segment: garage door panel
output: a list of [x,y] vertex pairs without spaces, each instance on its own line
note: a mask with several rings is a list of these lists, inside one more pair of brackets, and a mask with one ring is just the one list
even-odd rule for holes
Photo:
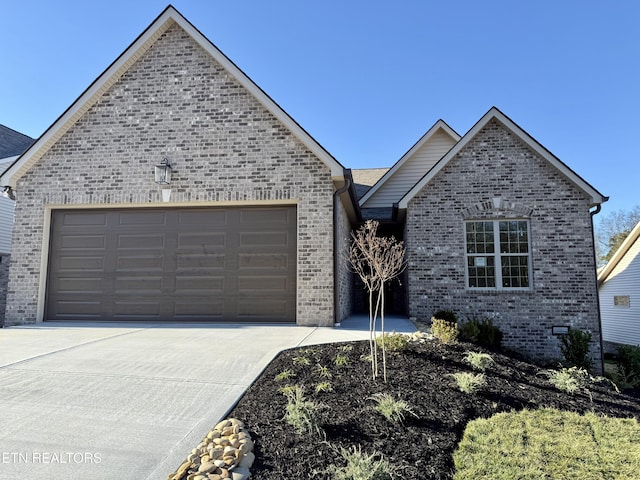
[[139,255],[119,255],[116,260],[116,270],[119,272],[144,272],[157,273],[163,271],[164,263],[164,255]]
[[175,280],[175,292],[187,294],[190,293],[211,294],[215,294],[219,295],[224,293],[224,285],[225,287],[224,277],[196,276],[177,276]]
[[123,249],[133,249],[144,250],[157,249],[161,250],[166,247],[165,234],[125,234],[127,235],[119,235],[117,243],[118,248]]
[[138,294],[141,292],[157,295],[162,295],[163,288],[163,277],[152,277],[148,275],[143,275],[135,277],[115,277],[113,292],[117,295],[125,296],[130,295],[133,293]]
[[176,253],[176,267],[178,271],[185,270],[195,270],[204,269],[213,271],[223,269],[225,268],[225,255],[222,253],[213,254],[215,253]]
[[261,270],[265,269],[269,271],[287,271],[289,268],[289,256],[285,253],[278,254],[264,253],[240,253],[238,257],[239,263],[239,269],[241,272],[247,270]]
[[103,250],[106,246],[106,235],[84,235],[80,234],[78,235],[66,235],[61,239],[60,248],[63,249],[71,249],[76,251],[85,250]]
[[226,245],[226,234],[221,232],[213,232],[211,233],[196,233],[192,234],[182,233],[178,233],[178,248],[192,249],[195,248],[200,250],[204,250],[208,248],[225,247]]
[[118,225],[123,226],[131,226],[135,228],[141,225],[148,225],[163,226],[167,224],[166,212],[161,210],[154,210],[148,209],[146,210],[128,211],[124,210],[119,212],[117,217],[118,219]]
[[85,272],[94,271],[103,271],[105,263],[103,256],[60,256],[58,260],[58,264],[61,271],[80,271]]
[[45,318],[55,320],[95,319],[107,320],[256,321],[296,321],[296,223],[295,206],[271,207],[173,208],[91,211],[54,211],[52,218],[51,245],[47,283]]

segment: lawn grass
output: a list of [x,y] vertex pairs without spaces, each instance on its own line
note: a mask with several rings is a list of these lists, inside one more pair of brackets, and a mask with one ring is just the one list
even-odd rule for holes
[[640,474],[640,426],[635,419],[605,418],[592,413],[580,414],[548,408],[496,414],[488,419],[478,419],[469,423],[454,456],[456,471],[453,480],[536,480],[540,479],[621,480],[638,479]]

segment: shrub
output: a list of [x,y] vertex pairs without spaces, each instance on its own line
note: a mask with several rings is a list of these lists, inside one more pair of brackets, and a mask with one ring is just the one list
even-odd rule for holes
[[295,377],[297,375],[291,370],[287,369],[279,373],[275,376],[275,380],[279,382],[291,378]]
[[617,372],[614,376],[614,381],[623,388],[634,388],[640,385],[640,346],[622,345],[617,348],[616,363]]
[[479,374],[474,374],[466,372],[459,372],[451,375],[456,381],[459,390],[465,393],[470,394],[474,393],[483,386],[484,386],[486,382],[485,375],[481,373]]
[[369,455],[362,454],[361,447],[354,447],[351,449],[347,449],[341,448],[341,456],[346,462],[346,466],[338,467],[333,465],[329,468],[328,472],[331,478],[337,480],[391,480],[391,468],[387,462],[377,453]]
[[379,336],[376,338],[376,342],[379,348],[382,348],[382,340],[384,336],[384,338],[384,347],[387,351],[391,352],[395,352],[402,351],[406,349],[409,343],[409,339],[407,335],[402,334],[393,332],[393,333],[384,334],[383,336]]
[[302,366],[306,366],[310,365],[310,361],[308,357],[304,356],[295,356],[297,357],[293,357],[293,364],[295,365]]
[[321,430],[319,426],[319,420],[318,413],[321,408],[321,405],[305,398],[303,387],[298,387],[284,392],[287,398],[286,412],[284,418],[287,423],[293,427],[297,434],[310,433],[314,431],[320,434]]
[[431,332],[433,336],[437,338],[442,343],[447,344],[456,342],[458,335],[458,329],[456,323],[452,323],[446,320],[438,319],[434,317],[432,320]]
[[432,318],[435,318],[440,320],[444,320],[450,323],[457,323],[458,321],[456,314],[453,311],[449,310],[439,310],[434,314]]
[[320,364],[318,364],[316,368],[316,370],[320,377],[328,379],[332,378],[332,374],[329,368]]
[[568,367],[576,367],[588,370],[592,368],[592,361],[589,355],[589,344],[592,337],[590,332],[571,328],[567,334],[560,337],[561,344],[560,348]]
[[349,358],[345,355],[341,354],[337,354],[334,359],[334,362],[335,366],[340,367],[344,367],[349,366],[350,362]]
[[570,368],[563,368],[559,370],[550,370],[545,373],[549,378],[550,383],[556,388],[567,393],[572,394],[574,393],[587,384],[590,376],[586,370],[574,366]]
[[499,328],[493,322],[490,318],[484,318],[481,320],[473,318],[468,320],[459,327],[460,333],[460,338],[466,341],[477,344],[486,348],[497,351],[501,350],[503,335]]
[[494,363],[493,358],[489,354],[478,352],[467,352],[465,357],[465,361],[469,363],[474,369],[482,371],[486,370],[487,367]]
[[454,480],[571,479],[636,479],[640,470],[640,458],[638,446],[640,427],[635,419],[609,418],[592,413],[581,415],[572,412],[549,409],[540,409],[496,414],[488,419],[477,419],[467,424],[463,436],[453,456],[455,467]]
[[333,391],[333,387],[331,383],[327,381],[323,382],[321,382],[315,385],[315,392],[318,393],[327,392],[331,392]]
[[403,423],[406,413],[417,416],[410,407],[409,404],[404,401],[394,399],[393,396],[387,393],[378,393],[369,398],[377,403],[374,409],[385,417],[389,422],[396,423]]

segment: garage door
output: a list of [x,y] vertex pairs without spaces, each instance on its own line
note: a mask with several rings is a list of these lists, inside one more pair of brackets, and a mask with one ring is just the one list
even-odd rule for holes
[[45,320],[87,320],[224,321],[237,322],[274,321],[295,322],[296,296],[296,207],[177,209],[61,210],[52,213]]

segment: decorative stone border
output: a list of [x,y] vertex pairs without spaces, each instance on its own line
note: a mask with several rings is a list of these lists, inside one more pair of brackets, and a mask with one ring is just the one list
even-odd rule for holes
[[249,470],[255,459],[253,451],[254,444],[249,434],[245,429],[243,422],[233,417],[222,421],[215,426],[191,452],[177,470],[168,476],[168,480],[247,480],[250,476]]

